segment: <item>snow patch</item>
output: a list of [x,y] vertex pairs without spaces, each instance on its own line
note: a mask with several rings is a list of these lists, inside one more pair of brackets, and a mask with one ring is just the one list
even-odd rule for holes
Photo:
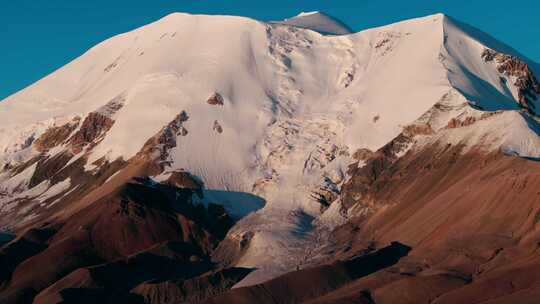
[[38,197],[36,199],[41,202],[42,202],[55,196],[67,190],[71,186],[71,182],[70,178],[68,178],[64,180],[55,184],[49,188],[43,193]]

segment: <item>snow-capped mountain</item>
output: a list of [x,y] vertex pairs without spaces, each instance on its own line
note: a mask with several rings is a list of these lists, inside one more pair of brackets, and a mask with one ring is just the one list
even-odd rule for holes
[[267,23],[243,17],[173,14],[151,24],[104,41],[59,70],[0,103],[0,228],[16,231],[46,222],[64,223],[81,210],[85,210],[135,176],[150,176],[152,183],[162,183],[179,174],[190,174],[201,188],[201,195],[193,194],[193,204],[220,204],[237,221],[214,252],[214,259],[231,266],[257,268],[237,284],[236,288],[262,282],[299,267],[314,265],[332,255],[323,249],[331,243],[331,231],[354,218],[370,216],[388,207],[378,207],[377,195],[363,191],[363,167],[372,168],[377,150],[386,153],[380,161],[384,164],[427,151],[435,145],[460,146],[459,156],[477,150],[484,154],[501,153],[527,159],[540,158],[538,114],[540,86],[536,78],[540,66],[484,33],[439,14],[354,33],[343,23],[320,12],[304,13],[284,21]]
[[275,23],[279,24],[283,24],[312,30],[316,31],[322,34],[339,35],[350,34],[354,32],[345,24],[339,20],[324,13],[317,11],[312,12],[303,12],[294,17],[286,19],[282,21],[276,21]]

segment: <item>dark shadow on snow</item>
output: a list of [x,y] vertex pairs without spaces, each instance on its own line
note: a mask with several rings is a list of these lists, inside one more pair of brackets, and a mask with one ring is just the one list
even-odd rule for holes
[[[466,75],[466,79],[471,79],[470,84],[476,94],[472,94],[459,89],[458,85],[453,87],[460,92],[469,102],[470,106],[476,109],[483,111],[512,110],[519,110],[520,108],[518,104],[511,98],[505,95],[500,92],[488,82],[480,78],[464,68],[461,68],[461,72]],[[482,96],[483,101],[478,101],[476,96]],[[489,103],[485,101],[489,99]]]
[[251,213],[263,208],[267,202],[263,198],[249,193],[243,192],[219,190],[214,190],[204,189],[202,201],[206,206],[211,203],[221,205],[225,208],[232,217],[237,220],[246,216]]

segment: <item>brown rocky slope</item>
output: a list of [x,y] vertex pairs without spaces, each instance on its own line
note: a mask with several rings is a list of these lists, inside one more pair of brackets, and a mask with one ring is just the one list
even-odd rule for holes
[[[350,179],[343,185],[341,195],[342,212],[349,213],[350,220],[330,233],[329,242],[318,254],[329,257],[326,265],[293,272],[262,284],[236,289],[214,299],[208,303],[456,303],[533,303],[539,293],[540,279],[538,275],[540,234],[540,162],[481,145],[471,145],[467,140],[469,132],[477,132],[480,124],[492,123],[504,118],[502,113],[479,113],[466,124],[456,124],[451,127],[446,123],[439,123],[441,129],[433,129],[428,122],[427,127],[405,127],[403,133],[378,151],[368,154],[357,163],[350,166]],[[335,275],[337,261],[353,261],[359,257],[366,258],[395,241],[411,248],[410,252],[396,261],[370,272],[354,276]],[[450,143],[446,138],[463,138]]]
[[[0,257],[3,265],[10,266],[4,268],[2,277],[3,287],[0,293],[0,303],[7,303],[38,303],[71,303],[103,301],[138,301],[144,297],[129,292],[138,285],[149,280],[170,281],[182,281],[198,277],[216,268],[209,256],[223,235],[235,223],[228,216],[224,209],[216,205],[194,205],[191,200],[194,190],[155,183],[146,178],[138,178],[74,214],[66,222],[31,230],[2,247]],[[250,271],[246,270],[242,272],[227,271],[222,274],[222,280],[211,281],[206,284],[218,288],[230,288],[231,284],[239,280]],[[203,298],[208,295],[197,289],[198,298]]]

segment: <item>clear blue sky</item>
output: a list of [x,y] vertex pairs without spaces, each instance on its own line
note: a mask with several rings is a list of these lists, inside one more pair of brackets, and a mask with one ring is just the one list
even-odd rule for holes
[[540,0],[376,0],[354,0],[349,1],[333,0],[283,0],[258,1],[236,0],[70,0],[0,0],[0,100],[34,82],[82,54],[86,50],[106,38],[144,25],[172,12],[178,11],[194,13],[242,15],[261,20],[278,20],[295,15],[301,11],[320,10],[340,19],[355,30],[359,30],[410,18],[441,12],[445,13],[481,29],[508,44],[535,61],[540,62]]

